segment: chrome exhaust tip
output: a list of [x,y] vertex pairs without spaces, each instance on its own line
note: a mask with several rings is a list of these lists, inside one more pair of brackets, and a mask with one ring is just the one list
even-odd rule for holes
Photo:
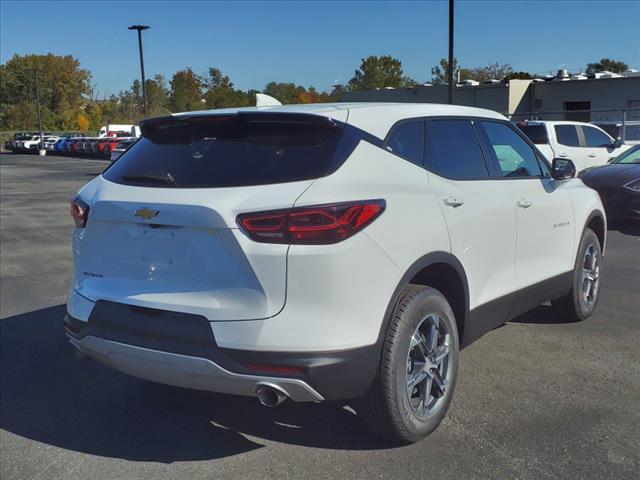
[[278,388],[270,385],[258,385],[256,389],[256,393],[259,401],[263,406],[272,408],[278,406],[288,398],[287,394]]

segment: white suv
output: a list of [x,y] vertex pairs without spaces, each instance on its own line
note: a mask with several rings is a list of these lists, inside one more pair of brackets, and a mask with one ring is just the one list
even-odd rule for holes
[[73,198],[71,210],[77,227],[73,235],[75,269],[64,322],[70,342],[85,354],[131,375],[176,386],[257,397],[271,407],[289,398],[295,401],[351,400],[372,431],[400,442],[416,441],[435,429],[446,413],[456,382],[459,349],[493,328],[550,299],[575,318],[584,319],[592,313],[598,300],[599,266],[606,236],[605,215],[598,194],[573,177],[571,161],[557,161],[552,170],[528,139],[499,114],[485,110],[444,105],[349,103],[233,109],[186,113],[142,121],[142,138]]
[[521,129],[546,157],[550,162],[555,158],[568,158],[572,160],[578,171],[595,166],[604,165],[631,147],[620,140],[615,140],[599,127],[588,123],[564,121],[526,121],[517,124]]

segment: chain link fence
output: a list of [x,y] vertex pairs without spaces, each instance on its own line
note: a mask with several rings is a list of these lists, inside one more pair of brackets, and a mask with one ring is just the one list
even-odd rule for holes
[[628,144],[640,144],[640,108],[635,109],[617,109],[595,110],[572,110],[541,112],[515,113],[508,114],[510,120],[517,123],[527,120],[566,121],[587,122],[598,126],[604,130],[615,139],[619,138]]

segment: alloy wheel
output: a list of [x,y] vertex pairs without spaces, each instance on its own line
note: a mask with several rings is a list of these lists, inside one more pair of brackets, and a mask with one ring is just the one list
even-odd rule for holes
[[420,417],[429,417],[436,413],[442,404],[448,387],[450,374],[449,363],[450,341],[451,337],[445,322],[436,314],[429,314],[420,322],[412,335],[407,359],[406,380],[407,395],[413,411]]

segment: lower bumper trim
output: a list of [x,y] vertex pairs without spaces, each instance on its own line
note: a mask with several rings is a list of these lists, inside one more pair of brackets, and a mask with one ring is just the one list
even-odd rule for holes
[[192,389],[247,396],[257,396],[256,390],[259,385],[268,384],[274,385],[294,401],[305,402],[315,402],[324,400],[323,396],[302,380],[294,378],[281,378],[241,374],[230,372],[209,359],[155,350],[126,344],[89,335],[79,340],[68,334],[69,341],[84,354],[118,370],[133,376],[160,383]]

